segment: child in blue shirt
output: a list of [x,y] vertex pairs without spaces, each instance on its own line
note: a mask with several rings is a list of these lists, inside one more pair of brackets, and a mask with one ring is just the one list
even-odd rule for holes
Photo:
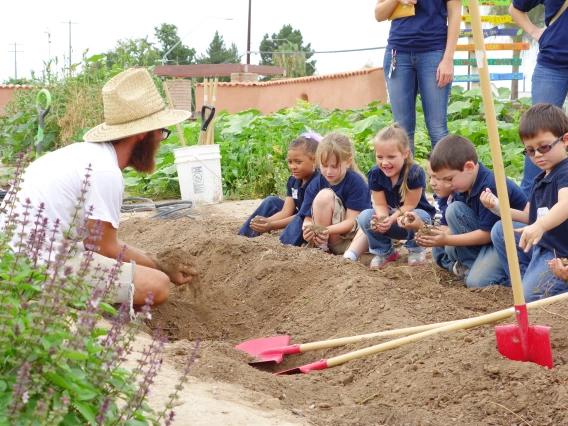
[[288,168],[292,174],[287,181],[287,192],[285,200],[274,196],[267,197],[246,221],[238,232],[239,235],[251,238],[258,236],[262,233],[284,228],[279,240],[284,244],[299,246],[305,242],[302,236],[303,219],[297,215],[303,203],[305,191],[308,186],[320,173],[316,168],[316,152],[321,136],[316,133],[310,132],[303,134],[289,143],[287,156]]
[[[482,204],[480,197],[485,188],[490,188],[496,192],[494,173],[478,162],[478,157],[473,143],[463,136],[449,135],[440,140],[432,152],[430,162],[432,170],[443,183],[455,192],[453,202],[447,207],[445,217],[450,231],[431,231],[435,235],[418,237],[418,244],[427,247],[444,247],[445,253],[453,260],[452,273],[463,273],[467,287],[484,287],[490,285],[510,285],[509,279],[502,266],[491,240],[491,230],[499,218]],[[507,186],[511,208],[524,209],[527,203],[526,194],[513,182],[507,179]]]
[[[562,110],[554,105],[541,103],[532,107],[523,115],[519,124],[519,135],[525,147],[524,153],[542,172],[536,177],[531,190],[529,201],[524,210],[511,210],[517,241],[517,248],[525,300],[531,302],[568,291],[564,267],[560,263],[558,259],[568,257],[568,160],[566,151],[568,147],[568,118]],[[491,236],[504,269],[509,273],[503,233],[502,223],[498,222],[491,231]],[[491,209],[495,214],[500,214],[498,199],[493,195],[491,190],[486,190],[482,197],[485,206]]]
[[425,250],[414,241],[415,231],[404,229],[399,221],[404,213],[413,212],[424,222],[431,223],[436,210],[427,200],[425,194],[425,175],[423,169],[414,162],[409,146],[409,140],[405,131],[396,123],[379,131],[373,142],[377,165],[368,172],[369,185],[374,203],[374,207],[364,211],[356,218],[361,229],[344,257],[355,260],[367,249],[376,255],[370,265],[370,269],[382,269],[390,262],[396,260],[400,254],[394,248],[392,238],[406,240],[405,245],[409,253],[408,262],[410,266],[422,265],[426,262]]
[[[343,254],[346,248],[351,242],[357,230],[356,216],[363,210],[371,206],[369,190],[364,177],[359,170],[355,160],[355,154],[352,141],[345,135],[337,133],[332,133],[325,136],[319,144],[316,155],[321,174],[314,178],[306,190],[304,201],[298,215],[303,218],[303,238],[308,242],[324,250],[336,254]],[[326,228],[320,232],[314,233],[312,225],[318,225]]]

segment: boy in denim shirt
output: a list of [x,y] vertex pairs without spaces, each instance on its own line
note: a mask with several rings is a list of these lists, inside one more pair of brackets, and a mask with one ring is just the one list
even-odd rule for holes
[[[525,147],[524,153],[542,172],[536,177],[531,190],[529,202],[524,210],[511,210],[516,235],[518,256],[525,300],[529,302],[568,291],[564,266],[560,265],[557,258],[564,258],[568,257],[568,161],[566,150],[568,146],[568,118],[562,110],[554,105],[541,103],[530,108],[522,117],[519,126],[519,135]],[[502,224],[499,220],[492,230],[491,237],[505,271],[509,274]],[[487,189],[482,197],[482,202],[496,214],[500,213],[498,199]]]
[[[466,138],[458,135],[448,135],[439,141],[430,156],[430,165],[439,180],[448,187],[454,190],[454,199],[444,214],[450,231],[433,231],[434,235],[419,237],[418,242],[421,246],[444,247],[447,257],[454,261],[451,271],[459,275],[462,270],[467,287],[483,287],[491,285],[510,285],[509,279],[502,266],[491,240],[491,230],[499,218],[482,204],[480,196],[487,187],[496,192],[494,173],[478,162],[478,156],[473,143]],[[507,186],[511,208],[524,209],[527,203],[527,195],[513,182],[507,179]]]

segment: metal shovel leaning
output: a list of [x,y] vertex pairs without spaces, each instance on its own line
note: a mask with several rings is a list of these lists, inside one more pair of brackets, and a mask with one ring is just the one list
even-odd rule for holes
[[490,79],[483,36],[478,2],[472,1],[469,5],[475,49],[482,91],[482,95],[485,112],[498,196],[500,200],[501,212],[506,250],[514,298],[515,312],[518,326],[511,325],[495,327],[498,350],[504,356],[512,360],[521,361],[530,361],[551,369],[553,365],[552,352],[548,327],[540,326],[529,326],[527,308],[524,297],[515,240],[505,175],[493,98],[490,85]]
[[259,367],[282,362],[284,355],[296,354],[323,349],[328,349],[342,346],[374,338],[380,337],[397,336],[422,332],[454,323],[460,320],[452,321],[385,331],[315,342],[289,345],[290,340],[290,336],[286,335],[250,340],[235,346],[236,349],[244,351],[261,360],[249,362],[249,365]]
[[[417,340],[436,334],[474,327],[501,321],[515,314],[516,308],[509,308],[507,309],[478,317],[455,321],[443,326],[380,344],[327,359],[323,359],[317,362],[278,372],[274,374],[280,375],[305,374],[315,370],[321,370],[340,365],[352,360],[375,354],[402,346]],[[550,304],[564,300],[568,300],[568,293],[564,293],[556,296],[530,303],[526,305],[529,309]]]

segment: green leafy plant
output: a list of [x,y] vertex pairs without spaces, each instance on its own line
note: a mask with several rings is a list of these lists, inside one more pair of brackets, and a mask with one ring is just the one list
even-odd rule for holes
[[[149,389],[159,369],[165,338],[158,336],[149,347],[144,349],[132,371],[124,367],[124,362],[131,351],[131,346],[141,322],[150,316],[151,294],[139,315],[131,321],[128,304],[123,304],[117,311],[112,304],[112,299],[117,287],[117,277],[122,261],[120,257],[110,272],[98,271],[105,288],[93,287],[87,283],[86,278],[92,266],[92,251],[87,251],[81,270],[74,274],[65,265],[68,255],[86,230],[86,223],[74,223],[58,250],[54,250],[51,238],[58,223],[48,223],[42,213],[45,206],[40,205],[32,218],[32,207],[28,199],[22,215],[13,214],[23,168],[22,155],[16,168],[14,183],[0,212],[4,221],[0,234],[0,357],[0,425],[122,425],[171,424],[174,418],[173,405],[195,359],[195,351],[190,355],[179,384],[162,412],[154,412],[147,404]],[[75,212],[82,210],[89,177],[87,173]],[[112,317],[109,328],[103,328],[100,323],[103,310]],[[33,223],[32,232],[22,233],[24,222]],[[100,235],[100,225],[94,235]]]

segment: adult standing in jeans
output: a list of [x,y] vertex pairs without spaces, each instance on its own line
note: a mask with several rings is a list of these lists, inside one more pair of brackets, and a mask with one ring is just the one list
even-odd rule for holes
[[453,58],[460,30],[462,0],[379,0],[375,7],[375,19],[380,22],[388,19],[400,3],[404,8],[414,6],[416,15],[392,20],[384,61],[385,78],[394,119],[408,134],[411,149],[414,154],[414,138],[416,122],[416,97],[420,93],[426,124],[432,147],[443,137],[448,134],[447,121],[447,109],[453,76]]
[[[539,51],[535,68],[532,77],[532,105],[539,103],[550,103],[562,108],[568,93],[568,38],[567,34],[568,22],[568,12],[564,12],[568,4],[568,0],[513,0],[509,8],[509,13],[517,25],[539,43]],[[521,187],[529,197],[530,191],[536,177],[541,171],[529,158],[525,156],[523,179],[521,183]],[[545,12],[545,28],[538,28],[531,22],[526,13],[540,4],[544,4]]]

